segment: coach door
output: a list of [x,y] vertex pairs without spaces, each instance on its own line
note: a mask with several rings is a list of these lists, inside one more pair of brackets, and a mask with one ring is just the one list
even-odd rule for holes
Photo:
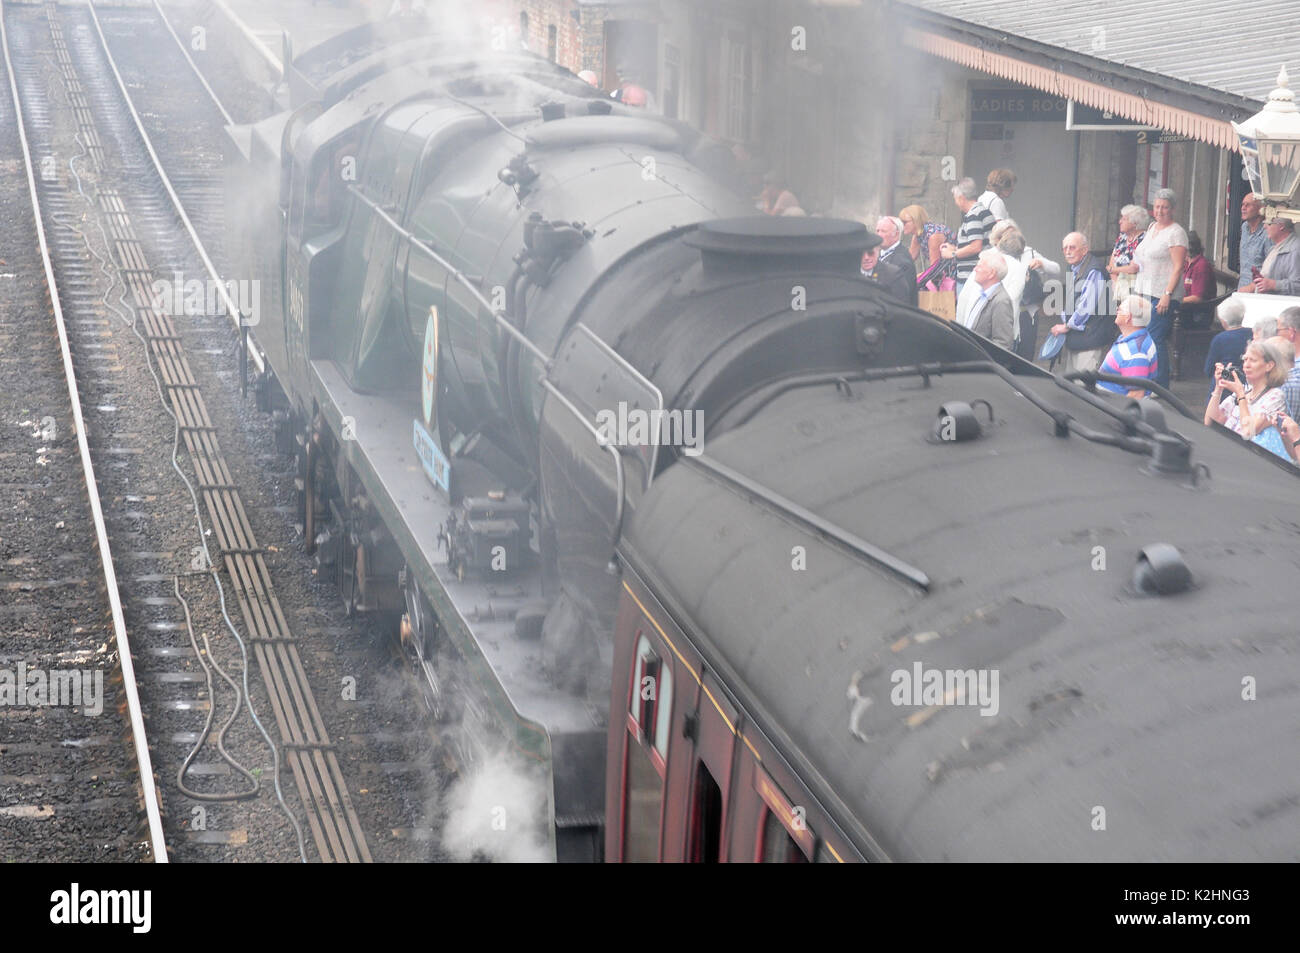
[[711,673],[706,670],[701,673],[695,708],[696,742],[691,753],[690,787],[686,815],[685,861],[696,863],[716,863],[724,860],[728,848],[727,831],[735,749],[737,738],[738,713],[730,703]]

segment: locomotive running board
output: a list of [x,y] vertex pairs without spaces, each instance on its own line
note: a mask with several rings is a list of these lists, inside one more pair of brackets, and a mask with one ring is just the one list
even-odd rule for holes
[[[558,692],[543,673],[538,643],[520,640],[515,633],[514,610],[543,599],[541,568],[532,564],[501,578],[468,573],[462,581],[449,569],[447,555],[437,543],[437,528],[445,524],[453,509],[450,500],[429,479],[411,441],[411,408],[381,396],[355,393],[332,362],[320,359],[310,363],[311,389],[333,433],[343,433],[343,418],[350,418],[349,437],[339,442],[339,452],[355,470],[447,634],[464,659],[469,680],[516,751],[553,774],[552,820],[601,811],[604,805],[575,802],[576,793],[595,791],[603,800],[604,716],[586,698]],[[603,773],[594,779],[578,779],[564,774],[599,762]]]

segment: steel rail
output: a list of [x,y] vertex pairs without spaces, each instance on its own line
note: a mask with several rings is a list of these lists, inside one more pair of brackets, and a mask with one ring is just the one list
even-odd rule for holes
[[287,71],[288,64],[283,63],[249,27],[229,6],[224,0],[212,0],[213,4],[221,13],[249,42],[252,47],[263,59],[272,70],[283,79]]
[[154,861],[161,864],[168,862],[159,802],[137,688],[132,655],[112,555],[88,442],[67,331],[42,218],[33,163],[27,138],[21,99],[10,55],[7,30],[4,24],[5,6],[0,0],[0,46],[3,50],[16,122],[43,265],[58,337],[82,466],[92,513],[98,550],[103,568],[107,595],[110,607],[132,734],[132,740],[138,766]]
[[[313,694],[293,636],[275,592],[262,548],[258,545],[236,485],[217,442],[215,430],[179,344],[170,316],[148,307],[139,310],[147,338],[159,362],[162,388],[168,392],[207,508],[209,526],[233,588],[252,651],[258,663],[304,809],[321,860],[372,861],[362,826],[351,800],[341,766]],[[126,109],[130,112],[141,140],[229,310],[238,315],[168,179],[130,97],[91,0],[86,5]],[[231,627],[243,650],[244,639]],[[245,700],[248,697],[245,666]]]
[[227,125],[235,125],[235,122],[217,96],[190,55],[188,50],[171,25],[157,0],[151,0],[152,4],[160,19],[173,39],[215,106],[222,115]]
[[[173,187],[131,98],[112,54],[98,18],[93,0],[87,0],[86,5],[107,63],[114,77],[125,105],[166,192],[226,309],[237,331],[242,331],[246,328],[240,308],[230,295],[223,280],[211,260],[204,245]],[[265,373],[265,361],[256,348],[249,346],[248,352],[259,373]]]

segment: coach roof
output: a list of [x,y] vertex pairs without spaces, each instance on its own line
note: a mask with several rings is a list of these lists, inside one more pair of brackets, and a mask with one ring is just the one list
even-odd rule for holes
[[[1295,478],[1250,453],[1231,437],[1179,422],[1215,475],[1200,490],[1145,473],[1141,456],[1052,434],[1051,421],[992,375],[949,375],[923,389],[913,380],[857,384],[850,400],[830,386],[789,391],[748,423],[704,445],[705,454],[929,574],[930,592],[859,558],[687,461],[667,468],[642,500],[624,538],[624,553],[769,736],[784,739],[789,760],[812,766],[812,790],[824,803],[842,800],[854,816],[837,818],[846,830],[865,829],[893,858],[911,860],[1292,859],[1300,761],[1292,757],[1300,696],[1283,688],[1300,682],[1300,643],[1293,604],[1298,539]],[[998,714],[984,717],[977,707],[894,706],[890,698],[896,671],[912,672],[918,662],[926,669],[998,672]],[[1140,550],[1157,541],[1176,545],[1192,569],[1195,588],[1178,596],[1144,597],[1132,591],[1130,578]],[[987,437],[960,444],[926,442],[941,402],[990,400],[999,420]],[[1024,383],[1097,430],[1115,424],[1047,382]],[[1258,702],[1242,700],[1245,677],[1260,678]]]

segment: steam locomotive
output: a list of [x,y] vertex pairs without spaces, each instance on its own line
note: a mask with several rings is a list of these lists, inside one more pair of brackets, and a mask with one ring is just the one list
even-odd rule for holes
[[879,241],[857,222],[754,216],[724,147],[683,124],[614,103],[558,67],[524,53],[471,54],[432,35],[393,35],[381,25],[358,29],[302,54],[286,70],[291,108],[254,125],[232,128],[231,193],[247,211],[229,245],[268,294],[254,338],[269,368],[257,391],[283,450],[296,456],[303,536],[352,609],[396,620],[436,717],[456,713],[466,740],[488,727],[535,767],[549,847],[560,860],[1294,859],[1300,668],[1293,591],[1298,535],[1294,476],[1272,456],[1175,415],[1170,402],[1118,400],[1046,373],[961,328],[890,301],[858,273],[861,253]]

